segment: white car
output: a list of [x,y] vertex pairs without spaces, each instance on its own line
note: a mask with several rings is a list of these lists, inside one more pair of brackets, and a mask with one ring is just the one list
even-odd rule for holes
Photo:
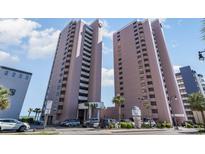
[[25,123],[22,122],[15,119],[5,118],[4,119],[0,119],[0,131],[5,130],[15,130],[21,132],[23,132],[29,129],[30,129],[30,128],[29,124]]

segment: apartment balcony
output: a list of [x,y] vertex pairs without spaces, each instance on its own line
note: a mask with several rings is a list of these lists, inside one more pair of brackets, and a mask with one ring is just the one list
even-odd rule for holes
[[88,78],[80,77],[80,80],[85,81],[87,81],[88,83],[89,79]]
[[79,100],[83,100],[84,102],[84,100],[87,101],[88,97],[83,96],[79,96],[78,98]]
[[62,110],[60,108],[58,111],[57,109],[57,114],[62,114]]
[[91,61],[91,58],[89,58],[83,55],[83,58],[89,61]]
[[81,93],[88,94],[88,90],[79,89],[80,94]]
[[88,88],[88,84],[80,83],[80,86],[87,88]]
[[88,73],[81,71],[81,74],[88,76],[89,76],[89,73]]

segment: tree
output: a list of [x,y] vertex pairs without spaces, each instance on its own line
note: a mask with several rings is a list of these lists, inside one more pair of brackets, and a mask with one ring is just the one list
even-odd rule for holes
[[204,125],[205,127],[205,117],[203,111],[205,111],[205,97],[200,93],[192,93],[192,94],[188,96],[188,103],[190,103],[190,106],[193,111],[200,111],[201,113]]
[[151,123],[152,115],[151,110],[151,106],[149,102],[150,101],[147,101],[143,102],[143,107],[145,108],[146,112],[146,116],[147,116],[149,120],[150,128],[152,127]]
[[41,109],[40,108],[36,108],[32,111],[36,114],[35,115],[34,119],[37,120],[38,120],[38,117],[41,112]]
[[30,115],[33,111],[33,109],[31,108],[29,108],[28,113],[28,117],[30,117]]
[[8,89],[5,88],[0,86],[0,110],[4,110],[8,108],[9,108],[10,103],[9,98],[10,93]]
[[125,100],[124,97],[123,97],[118,94],[118,95],[113,98],[112,102],[116,105],[118,106],[118,115],[119,117],[118,118],[120,122],[121,119],[121,105],[124,104]]
[[85,102],[85,106],[89,107],[88,108],[88,118],[90,119],[91,118],[93,114],[93,110],[97,108],[97,104],[93,103],[91,103],[87,102],[86,104]]

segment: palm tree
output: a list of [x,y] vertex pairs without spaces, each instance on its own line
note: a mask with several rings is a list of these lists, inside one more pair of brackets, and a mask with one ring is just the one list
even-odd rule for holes
[[146,115],[149,119],[150,129],[152,127],[151,124],[152,115],[151,110],[151,106],[149,102],[150,101],[145,101],[144,103],[143,101],[143,106],[145,109],[147,113],[146,114],[148,115]]
[[8,89],[5,88],[0,86],[0,110],[4,110],[8,108],[9,108],[10,100],[9,102],[9,97],[10,93]]
[[89,104],[89,102],[88,102],[84,104],[86,105],[85,106],[89,107],[88,108],[88,118],[91,118],[93,113],[93,111],[97,106],[97,104],[93,103],[95,104]]
[[201,113],[204,125],[205,127],[205,117],[203,112],[205,111],[205,97],[200,93],[191,93],[193,94],[189,95],[188,99],[188,103],[190,103],[190,106],[193,111],[200,111]]
[[114,104],[118,106],[118,115],[119,117],[118,118],[120,122],[121,119],[121,105],[124,104],[125,100],[124,97],[123,97],[118,94],[116,94],[118,95],[114,97],[112,101]]
[[36,108],[32,111],[36,114],[35,115],[34,119],[37,120],[38,120],[38,116],[41,112],[41,109],[40,108]]
[[31,108],[29,108],[28,113],[28,117],[30,117],[30,115],[33,111],[33,109]]
[[38,108],[37,113],[37,120],[39,120],[40,115],[42,111],[40,108]]

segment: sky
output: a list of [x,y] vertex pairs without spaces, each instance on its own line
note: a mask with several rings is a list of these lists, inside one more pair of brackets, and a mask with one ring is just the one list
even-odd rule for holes
[[[22,110],[21,115],[28,115],[28,108],[41,108],[43,103],[46,91],[51,69],[55,51],[59,33],[72,19],[62,19],[64,18],[56,19],[42,19],[34,18],[30,19],[0,19],[0,65],[11,67],[33,73],[33,75],[27,92]],[[205,46],[205,41],[202,41],[200,31],[202,26],[201,19],[195,19],[163,18],[165,19],[160,19],[162,23],[168,49],[172,64],[175,70],[182,66],[190,65],[195,70],[199,73],[205,75],[205,63],[198,60],[197,52],[200,50],[204,50]],[[114,83],[113,60],[113,54],[112,37],[113,33],[134,20],[138,20],[132,18],[128,19],[124,18],[123,19],[119,18],[109,18],[107,19],[101,19],[103,23],[103,50],[102,79],[102,90],[101,97],[106,106],[112,106],[112,99],[114,95]],[[89,23],[96,19],[83,19],[85,22]]]

